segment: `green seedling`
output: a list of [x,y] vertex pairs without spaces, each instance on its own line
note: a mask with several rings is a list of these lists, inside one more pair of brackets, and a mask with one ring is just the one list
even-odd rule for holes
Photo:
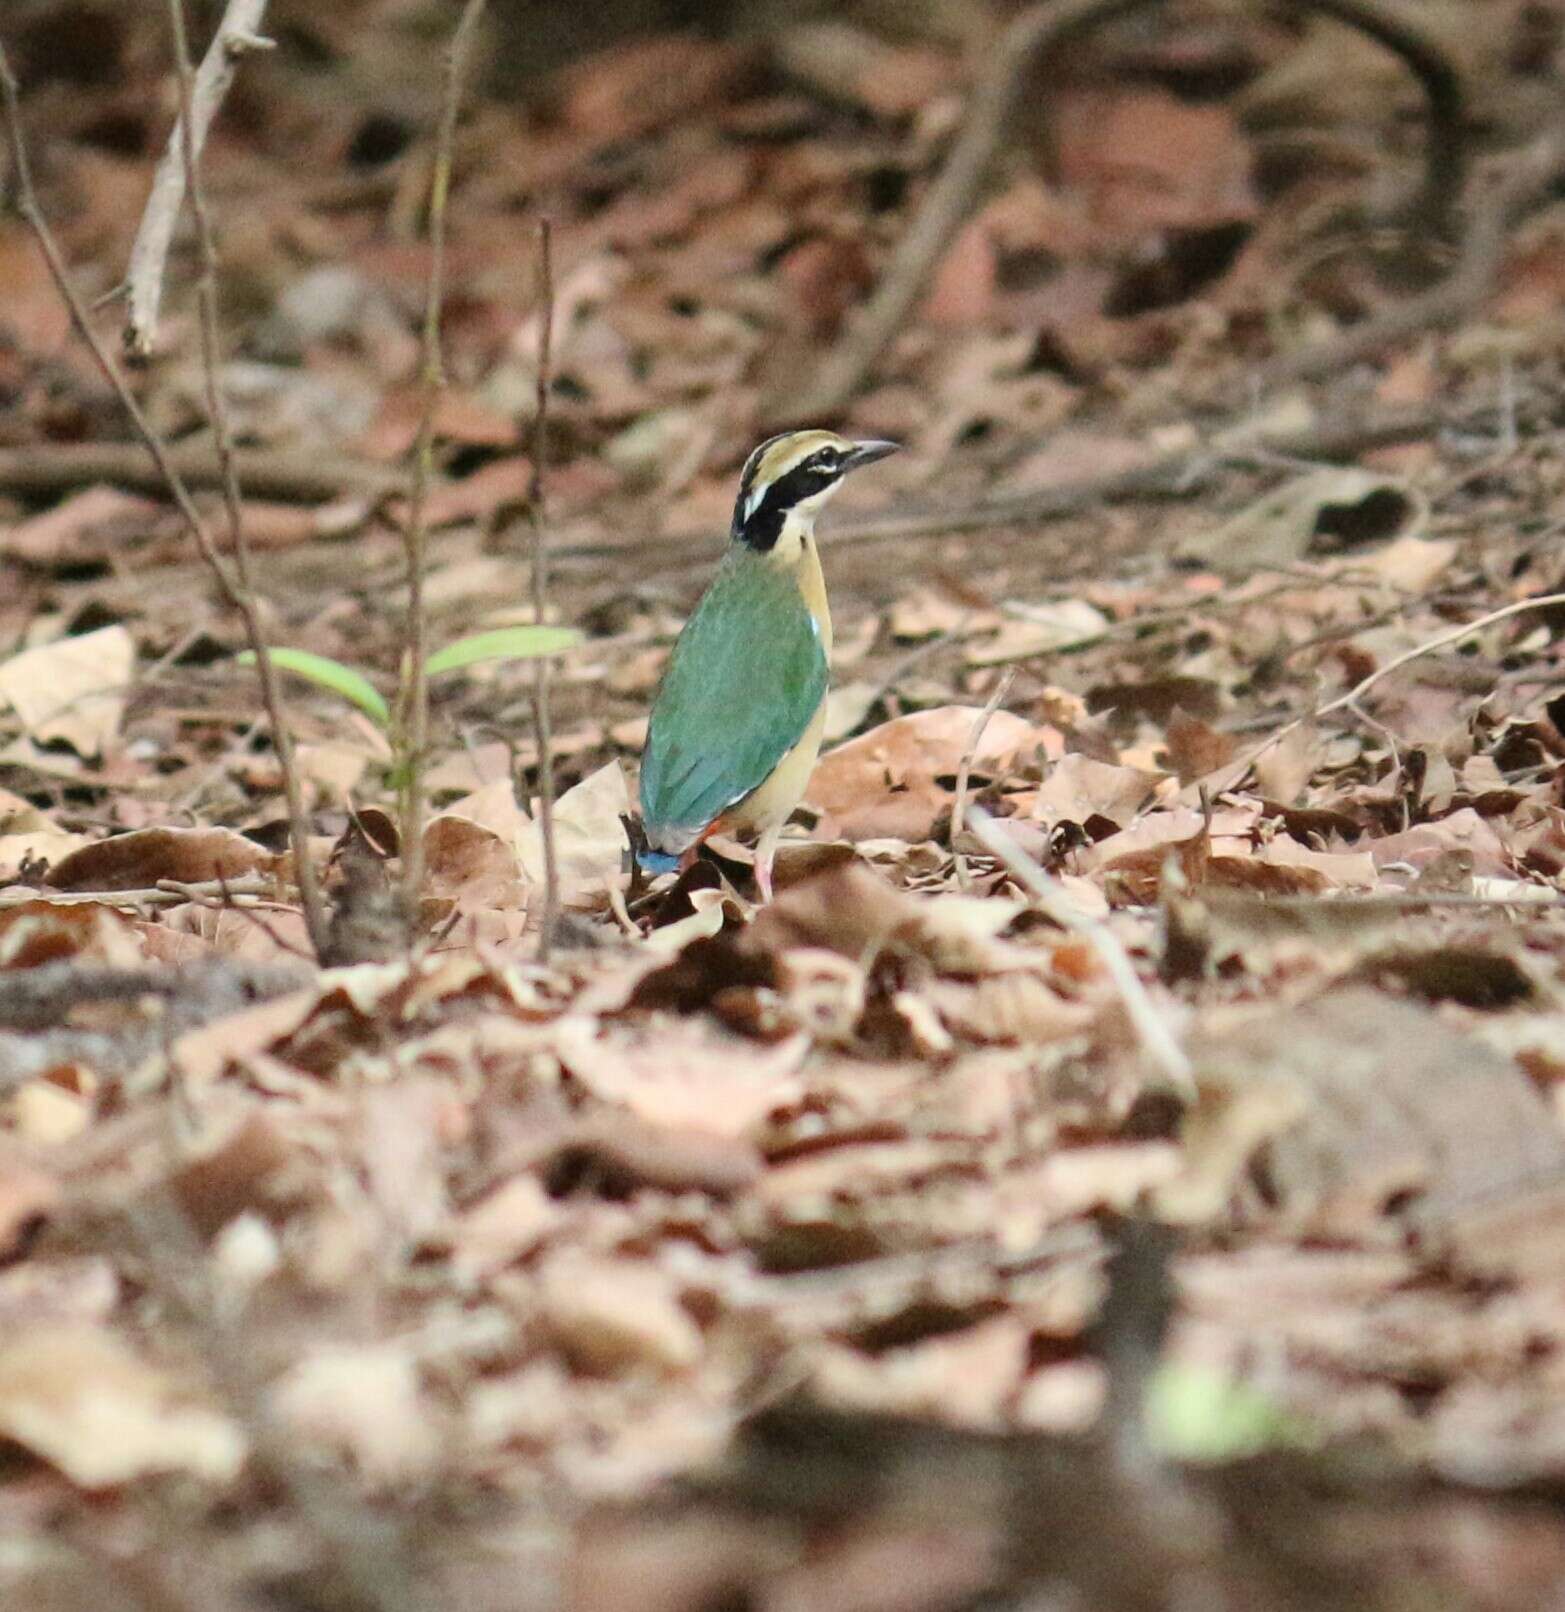
[[[481,632],[455,641],[434,652],[425,662],[425,673],[430,679],[487,661],[531,659],[562,652],[580,642],[581,634],[576,629],[550,626],[518,626]],[[384,732],[391,733],[396,725],[392,706],[362,671],[331,658],[292,648],[274,647],[268,651],[275,665],[351,702]],[[254,664],[254,652],[246,651],[237,658],[240,665]]]

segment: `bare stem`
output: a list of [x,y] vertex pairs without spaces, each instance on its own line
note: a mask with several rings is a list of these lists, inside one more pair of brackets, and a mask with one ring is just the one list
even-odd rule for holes
[[[1565,593],[1550,593],[1515,602],[1487,613],[1466,624],[1454,627],[1403,652],[1365,677],[1347,691],[1309,712],[1291,720],[1271,734],[1253,749],[1245,760],[1245,772],[1301,726],[1341,710],[1356,708],[1360,700],[1383,681],[1412,662],[1456,643],[1497,623],[1528,612],[1565,606]],[[1230,787],[1236,787],[1242,776],[1241,772]]]
[[444,384],[441,327],[445,282],[447,208],[452,172],[455,135],[467,59],[485,0],[467,0],[447,51],[445,87],[437,136],[428,218],[431,254],[423,323],[421,360],[422,406],[413,452],[410,494],[404,536],[408,591],[399,710],[400,825],[404,902],[415,922],[424,876],[423,832],[426,799],[424,771],[428,741],[427,618],[424,589],[427,496],[433,475],[435,416]]
[[259,617],[252,581],[232,435],[220,378],[221,361],[217,301],[218,274],[215,238],[200,172],[194,109],[196,78],[190,57],[182,0],[168,0],[180,94],[182,155],[200,255],[197,288],[204,388],[221,474],[224,505],[234,569],[229,588],[245,623],[283,779],[296,870],[310,943],[319,956],[327,936],[327,916],[308,843],[308,820],[278,677]]
[[[41,210],[33,184],[22,127],[19,88],[4,50],[0,45],[0,95],[13,166],[17,211],[34,235],[75,327],[144,443],[218,587],[221,597],[240,617],[262,673],[263,697],[279,758],[291,754],[284,712],[274,676],[268,679],[270,664],[255,599],[223,562],[210,531],[172,461],[167,446],[142,409],[116,361],[90,322],[88,311],[72,283],[61,250]],[[301,832],[302,820],[293,826],[302,901],[312,944],[318,948],[325,936],[325,917]]]
[[1015,677],[1016,667],[1008,667],[1000,677],[975,722],[971,737],[959,764],[949,837],[954,855],[959,886],[965,891],[970,887],[970,879],[966,858],[960,845],[965,826],[972,767],[985,732],[994,714],[1008,694]]
[[[528,502],[531,535],[531,583],[535,624],[542,626],[547,618],[549,550],[545,496],[548,408],[551,387],[554,298],[551,221],[543,217],[538,229],[541,320],[536,399],[531,448],[531,473]],[[554,791],[550,697],[551,667],[547,655],[534,658],[534,705],[538,766],[538,813],[544,865],[544,906],[540,924],[539,955],[541,962],[549,961],[558,924],[559,882],[553,817]]]
[[1195,1084],[1191,1063],[1136,973],[1128,953],[1106,923],[1080,910],[1060,884],[1033,861],[998,821],[976,805],[968,812],[971,832],[991,855],[995,856],[1052,921],[1087,940],[1096,951],[1147,1053],[1158,1065],[1169,1087],[1183,1096],[1194,1096]]

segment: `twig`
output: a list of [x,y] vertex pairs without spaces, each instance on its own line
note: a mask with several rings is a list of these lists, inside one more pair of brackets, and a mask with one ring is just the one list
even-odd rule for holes
[[154,347],[166,262],[186,188],[186,176],[200,159],[211,123],[231,87],[241,57],[249,51],[271,48],[272,43],[259,35],[269,0],[231,0],[192,84],[182,88],[180,121],[171,133],[155,177],[130,255],[126,281],[129,308],[124,338],[127,350],[139,357],[148,356]]
[[1478,186],[1459,261],[1446,277],[1426,291],[1406,299],[1337,336],[1282,355],[1263,368],[1257,385],[1264,391],[1333,374],[1410,337],[1457,322],[1489,296],[1502,266],[1509,228],[1518,213],[1554,179],[1565,157],[1565,129],[1553,128],[1505,164],[1493,183]]
[[[157,464],[148,462],[143,442],[40,443],[21,448],[0,448],[0,489],[37,498],[104,482],[136,491],[166,492],[168,481]],[[346,494],[380,498],[398,489],[401,480],[391,469],[365,461],[296,450],[238,449],[234,457],[241,479],[254,495],[284,501],[330,500]],[[192,488],[216,488],[222,485],[223,468],[213,443],[203,440],[166,445],[166,457],[185,484]]]
[[1045,915],[1065,929],[1086,939],[1096,949],[1143,1043],[1174,1090],[1187,1097],[1195,1096],[1193,1068],[1137,975],[1125,949],[1107,925],[1082,912],[1070,900],[1060,885],[1032,861],[992,815],[976,806],[970,812],[970,830],[988,852],[998,859],[1036,902]]
[[1292,733],[1308,722],[1314,722],[1335,712],[1356,706],[1363,697],[1387,678],[1411,663],[1509,618],[1536,610],[1565,607],[1565,593],[1551,593],[1512,603],[1438,635],[1397,656],[1361,680],[1345,693],[1290,721],[1270,735],[1245,758],[1244,771],[1237,773],[1231,786],[1235,787],[1254,764]]
[[[538,228],[541,321],[535,411],[532,435],[528,512],[532,537],[531,574],[534,619],[539,628],[545,624],[548,599],[548,517],[545,498],[548,410],[552,378],[552,351],[554,304],[551,221],[543,217]],[[544,866],[544,906],[540,925],[539,961],[549,962],[558,923],[559,884],[554,825],[554,788],[550,694],[551,672],[549,658],[541,655],[534,660],[534,710],[538,755],[538,814]]]
[[18,213],[34,234],[73,323],[151,455],[226,603],[240,616],[259,670],[263,699],[273,740],[286,779],[293,779],[289,802],[296,871],[311,945],[319,946],[326,933],[325,913],[309,855],[302,803],[297,802],[297,780],[285,710],[253,595],[236,579],[220,556],[211,533],[169,455],[167,446],[140,406],[112,355],[93,327],[81,299],[72,284],[61,251],[37,201],[22,130],[19,89],[4,49],[0,44],[0,91],[14,170]]
[[[905,323],[933,270],[978,199],[982,180],[997,152],[1028,72],[1075,36],[1162,0],[1041,0],[1018,15],[1002,36],[972,95],[966,121],[941,170],[896,247],[880,284],[841,342],[834,346],[809,384],[774,411],[781,420],[811,418],[836,413],[858,389],[876,360]],[[1433,225],[1444,218],[1461,183],[1464,164],[1463,127],[1459,79],[1445,56],[1415,24],[1376,0],[1294,0],[1296,7],[1323,12],[1366,32],[1400,56],[1422,83],[1427,98],[1429,134],[1419,216]]]
[[[318,953],[327,933],[327,918],[308,844],[308,820],[278,678],[255,601],[230,424],[220,378],[221,357],[217,307],[217,260],[214,234],[206,201],[194,135],[198,117],[194,101],[196,80],[189,53],[184,20],[184,0],[168,0],[180,94],[182,147],[200,256],[200,272],[197,285],[202,364],[207,407],[222,477],[222,489],[234,569],[229,584],[236,605],[244,619],[282,775],[295,863],[309,940]],[[209,563],[219,564],[215,549]]]
[[446,224],[456,126],[468,53],[485,0],[467,0],[447,50],[445,83],[431,182],[428,222],[431,252],[422,335],[421,377],[423,392],[421,412],[413,453],[410,495],[404,530],[408,594],[401,690],[399,694],[402,806],[400,819],[404,904],[411,921],[416,922],[424,875],[423,829],[425,806],[424,771],[428,738],[427,625],[424,592],[426,503],[432,477],[436,410],[444,383],[441,325],[445,284]]
[[202,881],[186,883],[164,880],[151,887],[118,890],[68,891],[17,886],[0,890],[0,910],[36,902],[52,905],[95,904],[117,907],[169,906],[227,893],[236,903],[262,897],[276,885],[270,877],[258,875],[252,878]]
[[966,860],[958,846],[958,840],[964,829],[972,765],[986,729],[993,715],[1008,693],[1016,674],[1012,666],[1003,673],[975,722],[971,737],[959,764],[950,828],[950,841],[955,857],[959,885],[965,891],[970,883]]

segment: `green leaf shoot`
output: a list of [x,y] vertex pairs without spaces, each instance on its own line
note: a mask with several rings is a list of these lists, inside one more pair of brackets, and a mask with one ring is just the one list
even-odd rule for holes
[[[268,650],[272,661],[278,666],[349,700],[384,730],[390,726],[391,714],[385,698],[361,672],[331,658],[292,648],[274,647]],[[238,657],[239,664],[255,664],[254,652],[246,651]]]

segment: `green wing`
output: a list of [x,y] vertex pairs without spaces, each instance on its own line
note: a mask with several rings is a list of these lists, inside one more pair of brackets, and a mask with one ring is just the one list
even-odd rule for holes
[[792,576],[775,564],[750,555],[730,554],[677,640],[652,710],[640,777],[641,809],[651,843],[693,836],[764,782],[784,755],[800,740],[827,692],[828,665],[817,627]]

